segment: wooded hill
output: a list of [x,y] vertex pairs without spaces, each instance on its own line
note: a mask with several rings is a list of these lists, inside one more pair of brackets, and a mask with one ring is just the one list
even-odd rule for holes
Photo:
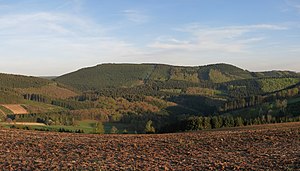
[[105,88],[109,88],[132,87],[147,84],[147,82],[155,81],[159,82],[178,81],[189,83],[221,83],[238,80],[265,78],[292,78],[299,77],[298,73],[287,71],[254,72],[250,72],[228,64],[218,64],[195,67],[190,67],[176,66],[157,64],[102,64],[94,67],[84,68],[79,70],[59,77],[55,79],[57,81],[84,91],[93,89],[94,90],[99,90]]
[[220,122],[218,127],[227,127],[254,124],[267,123],[266,119],[268,116],[268,122],[280,122],[299,119],[300,114],[297,110],[299,102],[300,78],[299,74],[291,71],[278,71],[252,72],[227,64],[218,64],[193,67],[175,66],[159,64],[103,64],[93,67],[86,68],[61,76],[57,77],[52,80],[42,78],[5,74],[0,74],[0,104],[20,104],[30,113],[16,116],[2,107],[2,113],[18,121],[42,122],[47,124],[66,125],[73,125],[82,120],[95,120],[110,123],[115,123],[127,125],[127,129],[132,132],[144,132],[144,127],[150,119],[158,132],[171,132],[188,130],[216,128],[216,121]]

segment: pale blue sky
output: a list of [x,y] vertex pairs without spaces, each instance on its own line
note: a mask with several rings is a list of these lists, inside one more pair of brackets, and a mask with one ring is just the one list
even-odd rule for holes
[[161,63],[177,65],[190,65],[195,66],[221,62],[230,63],[251,71],[274,70],[287,70],[300,71],[300,0],[294,0],[162,0],[16,0],[0,0],[0,72],[33,75],[59,75],[85,67],[103,63]]

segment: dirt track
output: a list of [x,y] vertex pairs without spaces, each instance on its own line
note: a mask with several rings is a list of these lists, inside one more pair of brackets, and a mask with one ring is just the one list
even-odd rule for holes
[[0,108],[0,114],[6,115],[5,114]]
[[211,131],[202,131],[195,133],[188,133],[157,135],[91,135],[59,133],[40,132],[17,130],[10,130],[4,129],[0,130],[0,168],[8,170],[16,170],[20,169],[29,170],[106,170],[218,170],[300,170],[300,123],[290,123],[288,124],[282,124],[263,126],[233,130]]
[[45,124],[43,123],[29,122],[14,122],[10,123],[5,123],[3,124],[14,125],[18,125],[33,126],[45,126]]

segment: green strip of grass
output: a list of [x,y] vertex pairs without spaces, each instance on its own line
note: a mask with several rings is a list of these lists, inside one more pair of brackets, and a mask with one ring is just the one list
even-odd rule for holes
[[[20,129],[25,129],[23,128],[27,127],[31,130],[46,130],[50,131],[57,132],[61,129],[68,130],[74,132],[78,130],[80,130],[85,131],[83,132],[87,134],[91,134],[95,133],[95,124],[98,122],[94,120],[86,120],[84,121],[78,121],[76,125],[74,126],[54,125],[36,126],[38,125],[15,125],[15,126]],[[124,133],[122,132],[126,129],[128,132],[129,133],[135,133],[132,131],[128,130],[128,125],[119,123],[104,123],[104,125],[105,133],[108,134],[110,133],[112,127],[114,126],[118,129],[118,133]],[[15,124],[12,123],[10,124],[2,122],[1,125],[2,125],[7,128],[9,128],[13,125]]]

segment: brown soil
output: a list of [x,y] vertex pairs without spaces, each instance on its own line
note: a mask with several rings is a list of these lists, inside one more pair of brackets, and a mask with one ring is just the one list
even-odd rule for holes
[[203,131],[191,133],[166,134],[158,135],[93,135],[41,132],[18,130],[0,129],[0,167],[4,170],[300,170],[300,123],[289,123],[285,124],[268,125],[229,130],[209,131]]
[[26,109],[24,109],[21,105],[15,104],[4,104],[1,106],[3,106],[8,109],[10,110],[15,114],[27,114],[28,113]]

